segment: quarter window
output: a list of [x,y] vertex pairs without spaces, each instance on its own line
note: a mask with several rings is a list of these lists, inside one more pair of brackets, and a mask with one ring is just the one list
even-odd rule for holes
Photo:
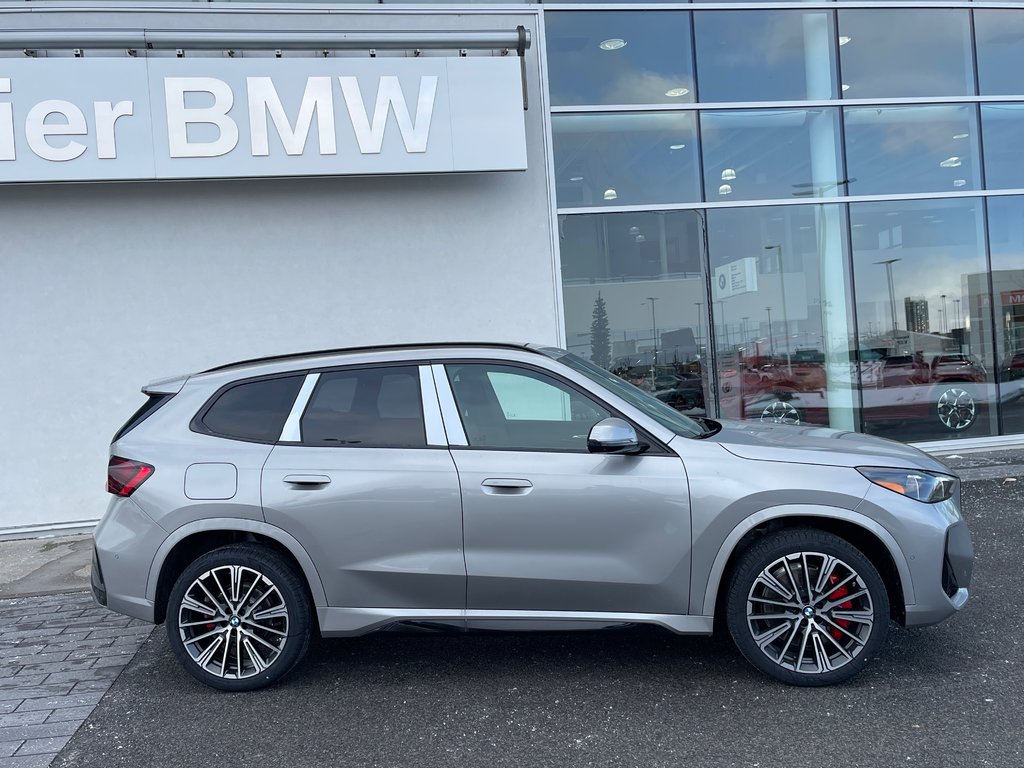
[[611,414],[591,399],[545,374],[511,366],[481,364],[449,365],[447,371],[469,444],[473,447],[545,451],[587,451],[586,442],[591,426]]
[[426,443],[418,370],[412,366],[350,370],[323,374],[300,423],[303,443],[311,445],[372,447],[424,447]]
[[246,382],[230,388],[223,392],[202,417],[201,422],[211,433],[238,439],[265,442],[275,442],[279,437],[303,379],[300,375]]

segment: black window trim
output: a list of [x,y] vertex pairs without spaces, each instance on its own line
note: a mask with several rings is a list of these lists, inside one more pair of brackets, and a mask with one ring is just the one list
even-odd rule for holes
[[[623,419],[634,428],[641,443],[647,442],[651,447],[639,456],[667,456],[679,458],[663,441],[657,438],[634,420],[590,391],[560,374],[547,368],[519,361],[496,358],[437,358],[430,363],[445,366],[446,378],[448,374],[447,365],[492,364],[521,368],[548,375],[609,412],[611,417]],[[608,454],[593,454],[587,450],[520,448],[507,448],[449,445],[450,450],[504,451],[524,453],[544,453],[586,455],[610,455]],[[465,433],[465,424],[461,423]],[[451,389],[450,378],[448,384]],[[455,397],[454,390],[451,397]]]

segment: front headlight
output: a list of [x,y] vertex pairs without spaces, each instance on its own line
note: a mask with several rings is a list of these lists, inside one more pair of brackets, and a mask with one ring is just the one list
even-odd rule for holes
[[953,476],[940,473],[890,468],[866,467],[858,467],[857,471],[873,483],[889,490],[925,503],[937,503],[950,498],[954,492],[957,478]]

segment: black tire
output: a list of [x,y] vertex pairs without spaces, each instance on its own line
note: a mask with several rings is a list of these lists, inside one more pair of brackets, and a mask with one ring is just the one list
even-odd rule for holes
[[302,658],[308,647],[311,631],[311,608],[304,582],[284,558],[268,547],[252,544],[235,544],[216,549],[198,558],[181,573],[170,593],[166,620],[169,643],[176,658],[192,676],[211,687],[228,691],[251,691],[270,685],[289,672]]
[[733,573],[726,598],[726,618],[728,629],[742,655],[761,671],[781,682],[801,686],[823,686],[843,682],[855,676],[878,652],[885,640],[890,619],[888,594],[881,576],[868,558],[845,539],[816,529],[794,528],[768,535],[743,553]]

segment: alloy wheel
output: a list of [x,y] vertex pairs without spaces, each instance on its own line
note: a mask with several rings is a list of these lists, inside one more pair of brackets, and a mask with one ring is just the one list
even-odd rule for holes
[[778,558],[761,571],[753,582],[746,600],[746,620],[752,640],[769,661],[784,669],[803,674],[821,674],[835,671],[854,661],[866,646],[874,628],[874,608],[871,594],[858,573],[844,561],[831,555],[817,552],[796,552]]
[[936,404],[939,421],[948,429],[955,431],[960,431],[969,427],[974,423],[976,416],[976,404],[972,394],[959,387],[950,387],[939,396]]
[[266,575],[252,568],[239,565],[225,565],[207,570],[189,585],[180,603],[178,613],[178,630],[184,650],[202,670],[219,678],[241,680],[261,674],[276,662],[287,644],[289,629],[289,611],[280,590]]
[[800,412],[791,404],[782,400],[775,400],[766,406],[763,410],[760,416],[760,421],[765,422],[795,424],[801,424]]

